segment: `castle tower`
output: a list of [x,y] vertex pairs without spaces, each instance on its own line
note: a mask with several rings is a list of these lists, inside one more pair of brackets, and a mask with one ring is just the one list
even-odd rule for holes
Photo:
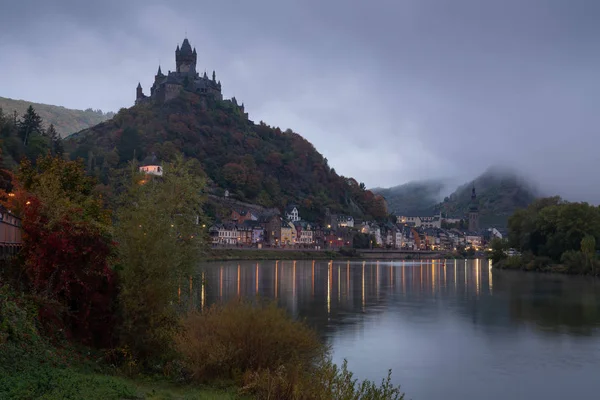
[[195,76],[196,71],[197,55],[196,50],[192,48],[187,38],[185,38],[180,49],[178,45],[175,54],[176,54],[176,71],[180,73],[188,73]]
[[143,93],[143,90],[141,86],[141,83],[138,83],[138,85],[136,89],[136,104],[146,97],[145,96]]
[[471,203],[469,207],[468,218],[469,216],[469,231],[473,232],[477,232],[479,229],[479,212],[476,193],[474,183],[473,185],[471,197]]

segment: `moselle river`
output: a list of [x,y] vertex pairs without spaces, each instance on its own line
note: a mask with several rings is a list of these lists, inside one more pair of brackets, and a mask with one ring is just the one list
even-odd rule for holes
[[319,331],[325,341],[332,346],[334,361],[341,362],[345,357],[356,377],[380,381],[391,367],[394,384],[400,384],[408,399],[420,400],[445,399],[528,399],[600,399],[600,284],[591,278],[493,270],[487,260],[431,260],[427,261],[353,261],[349,262],[305,261],[213,262],[200,265],[195,276],[179,288],[182,302],[201,308],[239,296],[251,298],[257,295],[275,299],[295,316],[304,319]]

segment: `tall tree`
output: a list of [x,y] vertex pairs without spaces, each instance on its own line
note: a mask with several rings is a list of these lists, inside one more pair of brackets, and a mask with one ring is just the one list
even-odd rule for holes
[[57,155],[62,157],[64,153],[64,148],[62,142],[62,140],[52,123],[45,132],[45,136],[51,140],[51,150],[52,154]]
[[596,251],[596,240],[594,236],[590,235],[586,235],[581,241],[581,251],[584,255],[586,259],[586,262],[592,271],[592,275],[596,273],[594,260]]
[[54,141],[60,138],[53,124],[50,124],[45,133],[46,136],[48,137],[53,141]]
[[18,125],[19,127],[19,133],[23,141],[24,145],[27,145],[30,139],[31,135],[35,134],[44,135],[43,124],[42,118],[38,115],[32,106],[30,105],[27,109],[21,120]]
[[169,347],[178,319],[172,304],[177,302],[177,283],[191,273],[205,242],[205,230],[202,223],[201,207],[203,200],[201,193],[204,186],[204,179],[196,173],[197,163],[185,162],[180,155],[173,163],[165,165],[163,177],[148,178],[135,173],[129,189],[121,199],[121,206],[117,213],[116,236],[118,243],[120,265],[121,301],[123,321],[122,339],[139,359],[148,361],[160,358]]

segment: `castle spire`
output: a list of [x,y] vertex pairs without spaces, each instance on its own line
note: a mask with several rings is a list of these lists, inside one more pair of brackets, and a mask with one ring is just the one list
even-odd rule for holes
[[141,88],[141,84],[139,81],[138,84],[137,89],[141,89],[142,87]]
[[192,54],[193,52],[190,44],[188,39],[186,38],[185,38],[181,46],[181,52],[185,54]]
[[159,65],[158,69],[157,76],[161,76],[163,75],[161,70],[161,66]]
[[214,82],[216,82],[216,73],[213,69],[212,80]]

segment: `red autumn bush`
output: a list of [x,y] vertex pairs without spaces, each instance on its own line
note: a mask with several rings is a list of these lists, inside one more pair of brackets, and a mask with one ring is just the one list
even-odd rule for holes
[[22,271],[20,284],[26,288],[38,303],[40,321],[50,333],[61,329],[67,337],[98,346],[106,346],[110,344],[115,313],[113,309],[116,292],[115,274],[108,264],[115,249],[109,231],[110,220],[100,201],[93,196],[94,180],[86,175],[83,166],[79,163],[51,157],[38,160],[36,167],[27,162],[22,163],[17,179],[13,181],[13,192],[4,195],[6,207],[21,216],[23,239],[23,246],[20,254]]

